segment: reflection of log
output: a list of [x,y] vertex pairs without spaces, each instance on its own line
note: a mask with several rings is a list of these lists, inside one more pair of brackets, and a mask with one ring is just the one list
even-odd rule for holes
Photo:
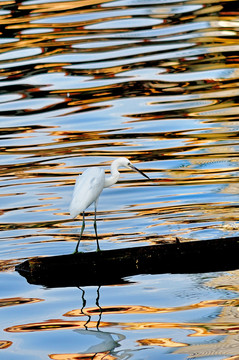
[[16,270],[22,275],[31,283],[44,285],[49,287],[66,286],[75,286],[98,285],[121,283],[125,282],[123,278],[129,276],[138,274],[175,273],[185,273],[206,272],[232,270],[238,268],[239,241],[239,237],[233,237],[221,239],[200,241],[178,242],[148,246],[94,252],[82,253],[58,256],[33,258],[22,263],[16,266]]

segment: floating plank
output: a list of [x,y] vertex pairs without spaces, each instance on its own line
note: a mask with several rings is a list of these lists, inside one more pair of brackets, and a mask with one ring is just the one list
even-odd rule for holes
[[127,277],[139,274],[182,273],[198,273],[233,270],[238,269],[239,261],[239,237],[226,238],[211,240],[179,242],[178,240],[172,243],[163,243],[156,245],[100,251],[56,256],[32,258],[16,266],[16,270],[27,279],[28,283],[42,285],[48,287],[75,286],[118,284],[127,282]]

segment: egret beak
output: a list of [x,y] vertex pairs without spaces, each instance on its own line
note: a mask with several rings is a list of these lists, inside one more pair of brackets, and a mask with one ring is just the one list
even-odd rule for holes
[[139,173],[145,177],[149,180],[150,180],[150,178],[140,170],[136,168],[136,167],[131,164],[128,166],[133,170]]

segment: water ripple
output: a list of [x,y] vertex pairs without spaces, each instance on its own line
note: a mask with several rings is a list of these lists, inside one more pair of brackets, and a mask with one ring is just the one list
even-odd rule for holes
[[[238,273],[231,274],[212,285],[204,285],[205,279],[220,279],[220,274],[177,274],[145,275],[124,279],[124,283],[116,286],[47,289],[31,285],[9,270],[17,263],[31,257],[73,253],[79,234],[82,218],[70,219],[68,207],[76,177],[88,167],[99,166],[109,175],[109,165],[115,157],[126,156],[152,179],[147,180],[128,170],[123,170],[118,184],[103,191],[98,206],[98,231],[101,249],[113,249],[175,241],[176,236],[182,241],[213,239],[239,235],[239,161],[238,116],[239,112],[238,31],[239,25],[236,1],[142,0],[89,0],[81,1],[29,0],[20,2],[9,0],[1,2],[0,21],[1,40],[0,59],[0,140],[1,256],[0,271],[2,331],[0,346],[6,358],[94,359],[162,358],[170,353],[171,358],[186,357],[228,358],[237,355],[236,334],[238,327],[237,307]],[[86,228],[81,241],[81,251],[95,251],[94,212],[90,207],[86,214]]]
[[[235,0],[226,3],[201,1],[197,2],[165,0],[73,1],[57,1],[33,0],[20,3],[6,2],[2,5],[1,19],[0,84],[0,134],[2,207],[1,212],[3,239],[9,241],[11,235],[20,257],[57,251],[66,253],[71,247],[81,223],[69,219],[68,206],[75,177],[87,167],[99,164],[109,173],[108,167],[113,157],[126,156],[136,162],[142,162],[141,168],[153,178],[151,182],[145,182],[134,174],[123,172],[120,182],[112,189],[105,190],[99,205],[99,230],[104,247],[124,246],[126,242],[133,246],[137,243],[147,244],[162,239],[174,238],[176,234],[187,240],[224,236],[238,231],[236,225],[230,226],[230,221],[237,222],[238,210],[237,182],[238,178],[238,76],[238,20],[234,12]],[[89,222],[83,244],[88,250],[93,244],[93,230]],[[5,247],[3,251],[6,258],[9,250]],[[91,209],[88,216],[92,218]]]

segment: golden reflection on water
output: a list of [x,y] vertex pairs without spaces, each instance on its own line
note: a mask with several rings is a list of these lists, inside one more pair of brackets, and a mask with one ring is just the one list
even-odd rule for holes
[[41,299],[27,298],[26,298],[17,297],[13,298],[10,298],[0,299],[0,307],[11,306],[26,304],[39,302],[44,300]]
[[13,344],[11,343],[13,342],[9,341],[0,340],[0,349],[5,349],[11,346]]
[[[96,308],[85,308],[78,310],[72,310],[63,315],[70,317],[74,316],[78,317],[89,316],[88,320],[73,321],[56,319],[37,323],[32,323],[13,326],[5,329],[6,332],[30,332],[56,330],[71,329],[111,328],[113,323],[109,321],[108,322],[102,321],[101,316],[98,322],[91,320],[91,316],[95,315],[120,314],[124,315],[129,314],[155,314],[177,312],[210,307],[223,307],[224,311],[227,309],[236,308],[238,304],[238,299],[218,299],[214,300],[208,300],[195,304],[188,305],[170,308],[158,308],[143,306],[115,306],[109,307],[99,306]],[[187,336],[200,336],[223,335],[238,332],[238,328],[235,317],[227,321],[223,316],[220,320],[203,323],[189,323],[185,322],[181,323],[165,322],[139,322],[138,320],[135,322],[117,322],[113,325],[123,329],[128,330],[133,330],[171,328],[181,328],[193,330]],[[3,299],[4,303],[3,306],[7,306],[6,303],[11,301],[10,305],[14,305],[25,302],[29,303],[31,302],[42,301],[39,299]],[[166,347],[166,342],[162,345]]]
[[93,359],[98,360],[117,360],[117,357],[110,355],[109,352],[103,352],[101,353],[96,353],[98,354],[93,353],[81,354],[53,354],[49,355],[49,358],[55,360],[81,360],[79,359],[85,360],[89,360]]
[[209,300],[205,301],[195,304],[184,306],[169,308],[158,308],[143,306],[114,306],[110,307],[90,308],[84,308],[84,313],[82,313],[82,310],[76,309],[78,310],[73,310],[63,315],[66,316],[72,316],[91,315],[95,315],[103,313],[104,314],[114,314],[118,313],[122,314],[133,313],[137,314],[152,313],[165,313],[179,311],[190,310],[200,308],[212,307],[217,306],[232,306],[230,305],[236,306],[235,300],[228,300],[219,299],[215,300]]
[[[222,323],[218,322],[209,324],[209,323],[186,323],[148,322],[133,322],[123,323],[121,322],[117,324],[121,329],[133,331],[138,330],[174,328],[192,330],[192,333],[188,336],[192,337],[196,337],[216,335],[229,335],[233,333],[238,333],[238,328],[237,324],[226,323]],[[24,332],[49,331],[57,330],[70,329],[85,329],[87,323],[87,329],[99,327],[97,328],[113,327],[116,324],[109,322],[100,322],[100,327],[98,322],[94,321],[89,322],[83,321],[72,321],[54,320],[50,320],[46,322],[18,325],[4,329],[7,332],[15,333]]]
[[[64,1],[16,1],[1,2],[3,11],[0,15],[2,41],[0,52],[0,141],[1,166],[0,170],[1,208],[1,259],[0,270],[6,272],[23,259],[35,256],[71,252],[78,237],[80,221],[70,219],[68,209],[72,189],[77,175],[89,167],[99,165],[109,174],[109,164],[115,157],[126,156],[150,176],[151,181],[146,181],[127,171],[122,171],[122,176],[116,187],[103,191],[98,214],[99,238],[104,248],[126,247],[141,243],[145,245],[174,240],[176,236],[185,241],[238,235],[238,182],[239,170],[238,153],[239,75],[237,2],[232,1],[210,3],[206,0],[180,3],[163,3],[159,1],[108,0]],[[138,349],[167,348],[175,356],[203,356],[208,358],[212,355],[232,356],[238,353],[232,343],[238,336],[237,312],[238,299],[226,299],[222,293],[215,299],[193,300],[185,298],[184,305],[168,304],[160,306],[157,301],[149,305],[119,298],[116,304],[110,299],[101,306],[70,309],[66,301],[58,313],[65,317],[81,317],[74,321],[51,319],[53,315],[37,318],[33,310],[32,320],[19,318],[5,327],[5,335],[23,334],[38,333],[39,337],[49,330],[94,331],[118,329],[130,338],[132,333],[138,332],[133,341]],[[47,356],[52,359],[99,359],[110,360],[120,358],[115,350],[96,352],[49,352]],[[0,301],[0,306],[6,310],[16,305],[34,304],[36,313],[45,296],[17,294],[4,296]],[[83,251],[92,250],[95,242],[91,221],[93,213],[91,208],[87,214],[87,228],[82,240]],[[238,285],[231,280],[217,284],[217,290],[237,291]],[[218,309],[215,319],[207,316],[190,317],[191,312]],[[19,339],[0,341],[0,349],[14,348]],[[178,315],[182,313],[183,320],[172,320],[171,314]],[[132,352],[123,353],[122,357],[133,357]],[[199,345],[191,342],[194,338],[201,341]],[[164,321],[156,316],[165,316]]]
[[[56,330],[69,329],[85,329],[85,327],[86,321],[71,321],[59,320],[55,319],[57,320],[51,320],[39,323],[33,323],[21,325],[18,325],[11,327],[5,329],[6,332],[25,332],[46,331]],[[98,323],[99,322],[93,321],[88,324],[87,323],[87,328],[96,328],[96,327]],[[102,327],[106,327],[110,325],[110,323],[106,322],[101,322],[100,325]]]
[[181,347],[188,346],[188,344],[184,343],[183,343],[172,341],[172,339],[166,338],[158,338],[156,339],[148,339],[138,340],[139,345],[144,346],[156,346],[169,347],[167,348],[174,347]]

